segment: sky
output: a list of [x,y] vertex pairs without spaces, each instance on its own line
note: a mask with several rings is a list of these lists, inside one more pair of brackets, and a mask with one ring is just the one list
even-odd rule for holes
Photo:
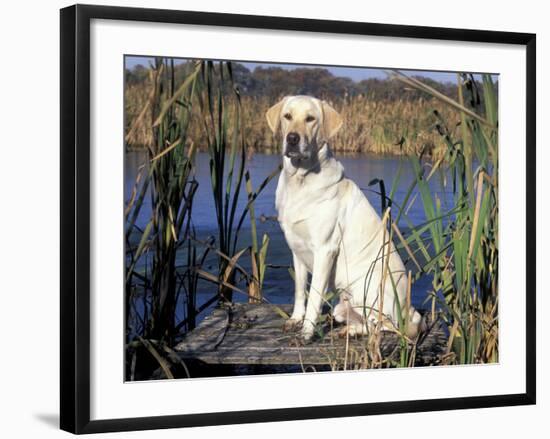
[[[357,82],[364,79],[375,78],[383,79],[387,77],[384,69],[376,68],[352,67],[322,66],[306,65],[263,63],[239,62],[250,70],[254,70],[257,66],[268,67],[278,67],[289,70],[305,67],[323,67],[330,71],[333,75],[341,77],[348,77]],[[456,72],[425,71],[401,69],[401,71],[409,76],[423,76],[441,82],[449,82],[456,83],[457,79]],[[150,57],[128,56],[125,59],[125,67],[131,69],[139,64],[146,66],[154,59]],[[493,75],[493,79],[497,80],[497,75]],[[175,62],[183,62],[186,60],[182,59]],[[479,75],[473,75],[477,78]]]

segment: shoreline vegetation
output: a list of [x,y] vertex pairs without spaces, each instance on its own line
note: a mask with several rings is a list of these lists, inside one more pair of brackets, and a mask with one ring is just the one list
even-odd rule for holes
[[[279,153],[281,140],[273,135],[265,120],[265,111],[285,95],[307,94],[329,101],[344,118],[344,127],[331,142],[331,148],[335,153],[389,155],[417,155],[423,153],[436,159],[445,153],[446,145],[438,131],[441,119],[445,120],[455,136],[460,137],[460,117],[458,113],[429,93],[410,86],[405,86],[393,76],[386,79],[372,78],[356,82],[348,78],[337,77],[325,68],[298,68],[290,71],[277,67],[258,67],[252,71],[238,63],[231,63],[234,85],[241,101],[242,133],[246,141],[246,151],[248,155],[255,153]],[[153,88],[151,77],[153,69],[139,64],[125,71],[125,138],[127,150],[142,150],[153,142],[153,131],[150,122],[152,116],[151,109],[147,104]],[[193,113],[187,140],[201,151],[207,151],[207,142],[199,115]],[[458,100],[458,85],[449,82],[443,83],[425,78],[416,78],[440,94],[453,100]],[[471,108],[478,106],[483,102],[483,88],[481,83],[470,78],[465,81],[465,87],[472,90],[472,101],[465,102],[465,106]],[[172,75],[175,83],[182,83],[192,70],[192,61],[174,65]],[[234,118],[235,107],[227,107],[226,111],[229,120]],[[183,109],[186,102],[176,100],[176,111]],[[224,93],[231,92],[226,84]],[[229,135],[233,134],[230,126]]]
[[[331,86],[342,82],[330,76],[318,94],[304,81],[301,91],[288,71],[276,72],[288,80],[282,90],[269,76],[243,88],[238,64],[201,60],[177,66],[171,58],[156,58],[150,69],[139,69],[138,79],[127,73],[125,93],[126,145],[143,145],[147,154],[125,206],[125,306],[126,336],[125,357],[127,381],[200,376],[173,349],[192,330],[213,305],[231,306],[239,296],[251,304],[270,303],[261,290],[269,271],[270,253],[269,234],[257,235],[255,203],[268,183],[279,176],[280,166],[260,176],[261,183],[254,188],[248,163],[252,148],[263,148],[275,140],[265,133],[264,110],[281,96],[298,92],[316,94],[330,102],[349,119],[340,139],[335,139],[336,150],[354,152],[354,145],[362,144],[361,152],[409,155],[402,163],[414,172],[401,204],[395,201],[395,190],[403,176],[398,171],[392,181],[373,180],[370,185],[379,191],[386,239],[383,248],[392,241],[405,258],[409,287],[425,276],[432,282],[424,300],[426,311],[439,318],[448,336],[445,354],[437,364],[481,364],[499,361],[498,278],[499,263],[498,164],[498,88],[490,75],[481,75],[481,81],[474,81],[471,74],[457,74],[456,96],[422,79],[409,78],[397,71],[385,85],[392,90],[384,100]],[[396,360],[381,354],[382,325],[389,324],[378,310],[380,324],[359,340],[365,351],[361,357],[331,358],[332,370],[355,368],[413,367],[418,340],[407,337],[407,316],[399,312],[400,325],[389,329],[399,338]],[[197,239],[192,208],[198,184],[194,170],[197,149],[208,152],[212,209],[218,230],[206,240]],[[340,291],[327,291],[324,300],[328,313],[321,318],[333,325],[331,309],[339,300]],[[417,225],[408,217],[408,208],[415,202],[423,209],[426,221]],[[203,303],[196,303],[201,284],[206,282],[216,285],[216,292]],[[136,223],[146,197],[151,197],[151,215],[143,228]],[[246,95],[253,86],[266,88],[264,93],[252,99]],[[249,232],[251,245],[240,249],[238,237]],[[251,270],[244,270],[240,262],[249,257]],[[214,255],[218,264],[204,264],[208,255]],[[242,193],[249,200],[244,207],[237,202]],[[431,184],[438,184],[441,190],[432,190]],[[407,230],[397,226],[403,222]]]

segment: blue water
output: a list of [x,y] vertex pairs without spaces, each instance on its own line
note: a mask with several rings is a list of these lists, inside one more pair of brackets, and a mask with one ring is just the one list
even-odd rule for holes
[[[346,176],[356,182],[380,214],[381,202],[378,185],[368,186],[373,179],[384,179],[387,195],[391,192],[393,180],[399,175],[393,198],[394,202],[401,205],[414,178],[412,167],[407,158],[359,155],[353,156],[336,157],[344,164]],[[269,265],[266,271],[263,290],[265,298],[271,303],[291,303],[293,299],[293,281],[287,268],[291,265],[291,253],[276,220],[267,219],[266,221],[258,221],[258,238],[260,242],[264,233],[269,234],[270,240],[267,258]],[[205,153],[198,153],[196,161],[196,179],[199,185],[194,199],[192,217],[199,239],[217,235],[217,226],[209,173],[209,156]],[[278,154],[255,154],[247,161],[254,189],[279,165],[281,158]],[[256,217],[275,217],[275,193],[277,182],[277,176],[265,187],[255,204]],[[146,154],[142,152],[128,152],[125,158],[125,198],[129,199],[135,180],[139,166],[146,162]],[[431,286],[431,279],[425,275],[414,283],[412,293],[412,303],[419,308],[426,307],[423,303]],[[426,220],[421,202],[415,190],[407,207],[407,217],[415,225],[421,224]],[[437,193],[442,205],[442,211],[448,210],[447,200],[452,203],[451,194],[441,190],[444,176],[434,175],[430,182],[432,193]],[[197,301],[199,305],[209,299],[216,292],[216,285],[201,280]],[[143,228],[150,218],[151,204],[150,196],[146,199],[136,223]],[[238,249],[243,248],[251,243],[250,223],[247,216],[241,232]],[[204,269],[215,273],[218,262],[215,255],[211,254],[206,260]],[[239,199],[239,213],[246,204],[246,192],[243,187]],[[249,258],[246,253],[239,262],[247,271],[251,268]],[[184,249],[178,256],[178,264],[183,266],[186,260]],[[406,234],[407,223],[401,219],[399,228]],[[411,261],[406,268],[416,271]],[[247,300],[236,292],[235,299]],[[397,214],[397,209],[393,209],[393,216]]]

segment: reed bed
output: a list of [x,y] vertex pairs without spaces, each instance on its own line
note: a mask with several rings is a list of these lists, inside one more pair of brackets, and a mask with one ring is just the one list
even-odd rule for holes
[[[432,113],[435,108],[450,125],[456,125],[460,119],[459,114],[427,94],[425,98],[416,99],[372,100],[363,95],[347,96],[331,100],[331,104],[343,115],[345,125],[332,142],[334,151],[341,153],[365,153],[385,155],[405,155],[418,154],[423,150],[437,158],[444,154],[446,149],[445,143],[434,129],[439,119]],[[247,144],[247,155],[256,152],[279,153],[280,143],[272,134],[265,121],[265,113],[276,101],[269,98],[244,95],[241,99],[241,118],[243,122],[243,134]],[[143,107],[145,98],[148,94],[150,86],[138,84],[127,87],[125,94],[127,121],[135,120],[144,110],[147,115],[151,110]],[[144,124],[138,124],[132,131],[128,126],[127,148],[141,148],[152,141],[152,129]],[[207,143],[199,120],[190,127],[189,138],[201,149],[206,150]],[[228,108],[227,113],[230,120],[236,117],[235,108]],[[201,118],[198,113],[194,117]]]
[[[246,143],[243,131],[242,105],[238,90],[233,87],[231,63],[197,61],[182,81],[176,82],[173,60],[158,58],[150,71],[147,91],[136,105],[137,114],[127,121],[126,144],[131,144],[134,137],[146,132],[148,159],[140,168],[132,194],[125,207],[126,253],[126,348],[127,378],[134,381],[150,364],[160,366],[164,377],[173,378],[172,367],[188,370],[171,349],[178,338],[195,327],[197,316],[216,302],[232,302],[234,292],[241,294],[252,302],[261,302],[269,237],[265,235],[259,244],[255,225],[254,202],[271,179],[278,175],[279,166],[269,174],[257,188],[253,188],[247,165]],[[201,242],[196,237],[192,214],[194,198],[198,183],[194,177],[194,157],[198,147],[209,152],[212,198],[218,229],[218,234],[207,242]],[[217,293],[201,305],[196,306],[199,280],[217,284]],[[248,216],[252,226],[252,247],[237,248],[242,226]],[[136,222],[147,195],[151,197],[151,217],[143,229]],[[209,252],[217,255],[218,267],[214,272],[206,270],[203,264]],[[251,257],[252,274],[245,272],[238,263],[242,257]],[[249,201],[243,209],[238,208],[239,194],[245,190]],[[177,263],[177,253],[186,254],[186,264]],[[245,281],[245,290],[236,286],[238,280]],[[192,134],[201,132],[196,145]]]
[[[379,184],[384,213],[383,219],[387,233],[384,247],[393,241],[397,249],[408,255],[408,306],[412,282],[424,275],[433,278],[431,291],[427,292],[425,303],[429,311],[426,321],[433,322],[438,318],[443,320],[449,335],[445,354],[440,360],[440,364],[481,364],[499,362],[498,278],[498,103],[495,85],[489,75],[482,75],[482,101],[467,95],[475,92],[467,83],[472,80],[466,75],[458,75],[459,91],[458,100],[454,101],[418,81],[395,72],[395,78],[405,85],[427,92],[457,114],[459,122],[452,125],[436,109],[433,114],[438,118],[437,133],[445,144],[444,153],[435,161],[423,161],[424,152],[408,157],[415,176],[401,206],[394,204],[392,193],[385,194],[385,183],[378,181],[372,183]],[[418,339],[407,338],[407,318],[399,308],[398,313],[399,326],[396,327],[380,314],[378,324],[364,337],[363,350],[347,353],[345,358],[333,359],[332,370],[413,366]],[[381,330],[390,330],[400,336],[399,359],[380,356]],[[443,211],[442,200],[429,188],[428,180],[438,180],[443,194],[450,188],[453,198],[450,209]],[[426,217],[425,224],[414,224],[407,218],[407,206],[417,201],[423,207]],[[409,226],[407,233],[401,233],[397,225],[402,218]],[[464,104],[466,99],[479,103],[468,109]],[[398,175],[391,186],[396,188]],[[384,248],[379,257],[384,259]]]

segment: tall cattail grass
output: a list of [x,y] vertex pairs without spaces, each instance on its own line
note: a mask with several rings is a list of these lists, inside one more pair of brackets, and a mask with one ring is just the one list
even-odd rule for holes
[[[482,101],[472,109],[465,107],[464,83],[472,80],[466,75],[458,75],[459,99],[454,101],[421,83],[396,72],[396,79],[409,86],[429,93],[457,114],[449,120],[438,110],[433,111],[438,120],[437,133],[446,146],[442,156],[434,162],[422,161],[422,154],[409,157],[415,177],[401,206],[396,206],[390,196],[387,201],[398,213],[387,229],[397,232],[397,248],[411,256],[410,260],[416,264],[416,272],[409,282],[422,276],[430,276],[433,280],[425,302],[432,310],[433,318],[436,309],[448,328],[449,336],[445,363],[451,364],[497,363],[499,354],[498,285],[498,105],[496,89],[490,75],[482,75]],[[400,366],[410,366],[416,345],[406,338],[406,322],[398,309],[400,324],[401,343]],[[427,221],[423,224],[413,224],[407,217],[406,207],[411,202],[420,202]],[[427,183],[432,179],[440,181],[441,193],[452,192],[452,199],[449,210],[444,210],[442,201]],[[378,336],[376,329],[367,339],[365,346],[371,346],[370,354],[362,357],[369,360],[369,367],[384,365],[382,361],[373,361],[372,349]],[[402,217],[410,227],[404,237],[399,231],[397,224]],[[476,102],[475,97],[469,96],[470,102]],[[380,195],[385,198],[384,190]]]
[[[186,144],[191,109],[176,114],[166,103],[175,97],[192,101],[196,76],[176,90],[173,79],[167,73],[169,66],[161,59],[157,59],[150,76],[150,91],[142,105],[144,109],[133,122],[134,130],[141,126],[150,127],[152,137],[147,145],[148,161],[142,165],[133,194],[126,206],[126,301],[127,325],[131,323],[130,314],[134,306],[133,300],[138,295],[148,296],[149,301],[145,300],[141,327],[126,328],[128,333],[171,343],[176,332],[176,308],[178,293],[176,266],[176,251],[190,237],[192,204],[197,185],[192,173],[195,148]],[[143,230],[136,223],[148,191],[150,193],[153,209],[149,220]]]
[[[260,246],[256,236],[254,202],[269,181],[278,175],[279,168],[274,169],[257,188],[253,188],[247,165],[247,154],[243,128],[242,106],[238,90],[232,87],[231,63],[204,61],[197,61],[182,82],[175,81],[173,60],[157,58],[149,73],[149,79],[144,96],[129,86],[125,92],[135,94],[136,102],[126,96],[126,108],[135,108],[133,118],[127,110],[126,145],[130,145],[139,137],[147,151],[147,160],[140,168],[132,194],[125,207],[126,251],[126,314],[127,352],[133,355],[127,377],[135,378],[137,347],[143,347],[158,363],[166,377],[171,377],[170,362],[164,357],[179,336],[194,328],[197,316],[215,302],[231,302],[235,291],[255,302],[263,301],[262,286],[266,264],[269,236],[264,236]],[[209,152],[212,199],[218,226],[218,235],[205,243],[196,239],[192,213],[194,198],[198,183],[194,177],[194,155],[199,148]],[[218,293],[197,308],[196,301],[200,279],[218,285]],[[252,246],[238,249],[240,230],[248,216],[252,226]],[[146,196],[151,196],[151,215],[144,229],[137,222]],[[202,266],[209,252],[218,256],[218,269],[213,273]],[[253,273],[245,273],[237,261],[248,254],[252,260]],[[235,286],[237,272],[244,278],[247,286],[246,291]],[[238,206],[239,194],[246,191],[249,201],[243,209]],[[187,265],[176,264],[178,253],[186,253]],[[183,318],[178,318],[177,306],[185,310]]]
[[[498,281],[498,107],[496,88],[490,75],[483,75],[481,97],[477,106],[468,109],[464,104],[466,97],[475,103],[476,97],[466,96],[464,84],[472,79],[465,75],[459,75],[457,79],[459,86],[458,100],[452,100],[418,81],[395,72],[395,78],[405,85],[429,93],[446,107],[448,112],[442,113],[440,109],[431,109],[438,122],[434,130],[445,146],[437,161],[424,161],[425,150],[408,158],[415,176],[401,205],[397,205],[393,199],[393,189],[387,196],[384,182],[376,180],[372,184],[379,184],[384,214],[383,221],[387,233],[378,259],[383,260],[390,242],[394,241],[398,250],[408,257],[408,284],[407,305],[410,305],[411,284],[422,276],[429,276],[432,280],[432,290],[426,292],[425,306],[432,310],[427,316],[428,321],[443,320],[449,335],[445,355],[439,360],[441,364],[477,364],[497,362],[499,358]],[[331,359],[332,370],[395,367],[409,367],[414,365],[418,339],[412,340],[407,335],[407,320],[406,311],[397,302],[398,325],[394,326],[377,308],[367,312],[378,312],[378,322],[362,337],[361,349],[346,350],[345,356]],[[382,356],[380,349],[380,342],[383,330],[398,334],[399,358]],[[419,203],[425,213],[426,221],[422,224],[415,224],[408,218],[407,207],[412,203]],[[452,203],[443,203],[438,193],[452,193]],[[429,185],[431,179],[440,182],[440,191],[434,192]],[[402,234],[397,225],[403,219],[409,228]],[[338,291],[327,295],[327,304],[332,307],[330,300],[338,297]],[[449,118],[443,116],[449,112],[455,113]],[[395,180],[391,188],[398,187]],[[442,205],[451,206],[444,211]]]
[[[344,127],[337,135],[332,143],[334,151],[341,153],[367,153],[385,155],[405,155],[418,154],[423,150],[436,157],[443,155],[446,149],[445,143],[433,128],[439,121],[432,111],[436,109],[452,125],[456,125],[460,119],[460,114],[426,94],[426,98],[411,100],[407,99],[387,101],[374,101],[363,95],[345,96],[330,102],[344,117]],[[278,152],[281,144],[272,134],[265,122],[265,112],[275,103],[265,97],[246,96],[241,96],[240,116],[242,123],[242,133],[246,139],[248,155],[255,152],[265,153]],[[147,107],[144,111],[145,97],[149,94],[148,85],[136,84],[126,89],[125,95],[127,118],[132,121],[139,116],[142,111],[149,112]],[[143,125],[127,134],[127,147],[132,148],[140,148],[150,142],[152,134],[150,127]],[[202,149],[206,149],[205,135],[198,121],[190,127],[189,138]],[[228,119],[233,120],[237,115],[237,108],[226,108]],[[232,137],[232,129],[230,125],[228,135]],[[203,117],[197,113],[194,117],[198,118]]]

